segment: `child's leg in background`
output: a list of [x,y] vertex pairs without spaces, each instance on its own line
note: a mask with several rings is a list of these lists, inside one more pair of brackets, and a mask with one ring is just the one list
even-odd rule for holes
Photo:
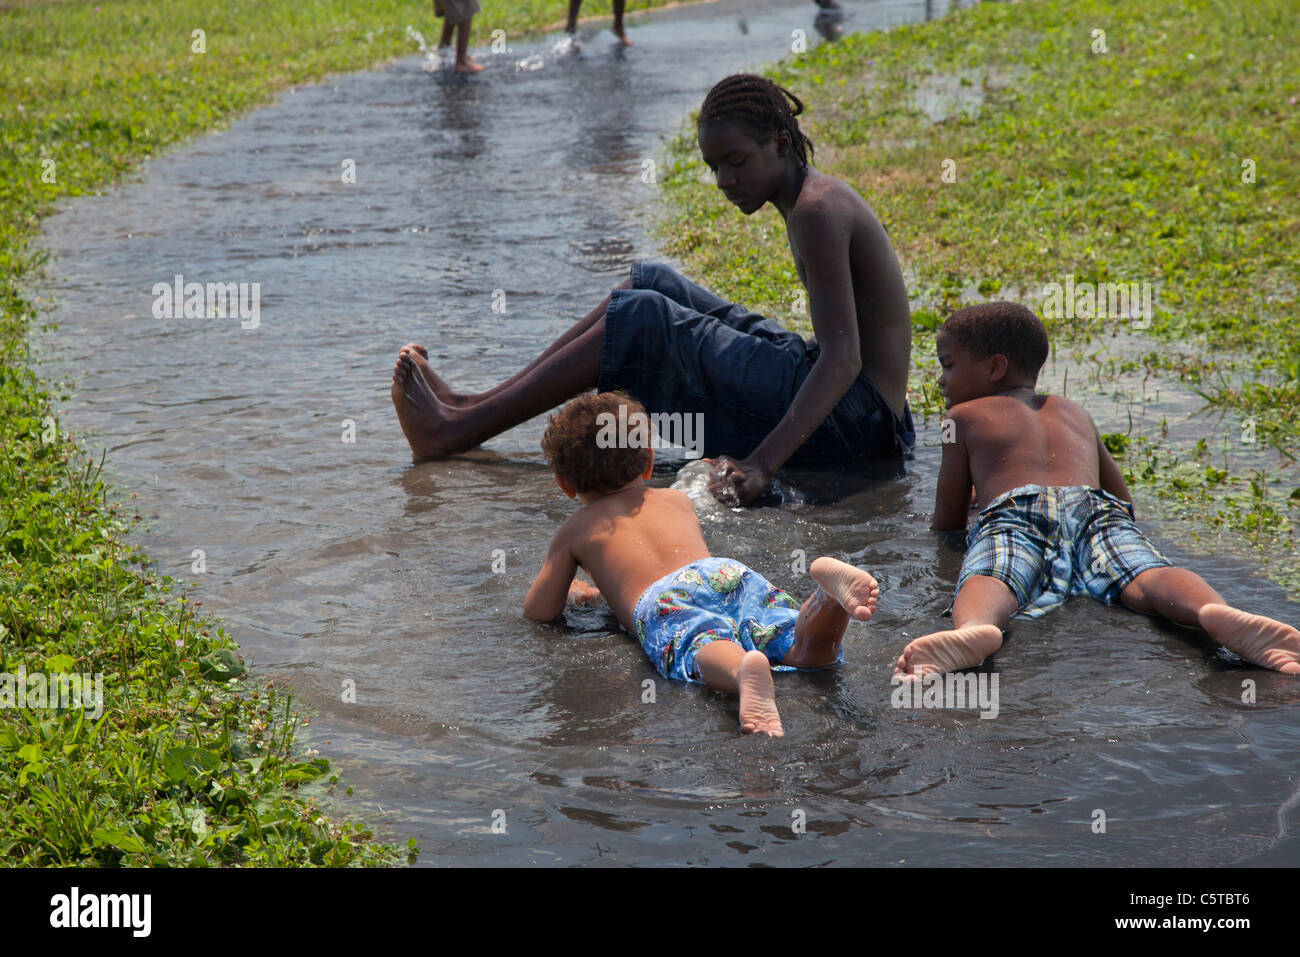
[[1202,628],[1219,643],[1252,663],[1290,674],[1300,674],[1300,633],[1294,628],[1270,618],[1241,611],[1225,603],[1222,597],[1199,576],[1189,570],[1169,566],[1149,569],[1138,574],[1120,593],[1120,600],[1129,608],[1147,614],[1159,615],[1182,625]]
[[700,678],[712,689],[740,695],[739,715],[742,731],[746,733],[759,733],[777,737],[783,736],[784,732],[775,702],[775,694],[770,662],[761,651],[747,651],[736,642],[727,640],[714,640],[698,650],[695,657],[695,666]]
[[483,69],[482,65],[473,60],[468,53],[468,46],[471,29],[472,17],[469,17],[456,24],[457,32],[456,61],[455,70],[461,72],[476,72]]
[[457,39],[456,50],[457,63],[463,62],[468,55],[468,43],[472,19],[467,19],[456,24]]
[[626,35],[623,23],[624,12],[626,4],[626,0],[613,0],[612,6],[613,10],[613,18],[612,31],[622,42],[625,46],[629,46],[633,45]]
[[850,618],[861,621],[867,621],[875,611],[880,589],[874,578],[863,570],[838,560],[823,556],[815,560],[809,568],[809,573],[819,585],[801,607],[795,627],[795,642],[781,659],[780,664],[801,668],[815,668],[828,666],[838,660],[843,636]]
[[451,43],[452,35],[455,25],[447,16],[446,12],[438,0],[433,0],[433,7],[435,16],[443,20],[440,40],[438,46],[440,51],[449,47]]
[[964,583],[958,593],[952,611],[954,628],[925,635],[910,642],[896,664],[895,675],[921,678],[925,673],[956,671],[977,665],[1001,647],[1003,631],[1018,607],[1018,602],[1010,587],[998,578],[973,574]]

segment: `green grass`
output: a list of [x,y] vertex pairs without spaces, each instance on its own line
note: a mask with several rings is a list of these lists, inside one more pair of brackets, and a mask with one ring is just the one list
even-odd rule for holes
[[[128,524],[93,463],[58,426],[49,388],[32,373],[27,333],[40,316],[26,291],[42,278],[42,258],[32,250],[41,219],[59,199],[101,191],[156,153],[268,100],[277,90],[337,71],[361,69],[416,49],[408,25],[436,43],[438,26],[430,2],[323,0],[223,2],[24,3],[0,7],[0,560],[0,672],[103,674],[105,708],[96,720],[83,710],[0,706],[0,860],[23,865],[372,865],[397,863],[414,855],[374,841],[364,825],[334,822],[322,809],[337,782],[326,761],[294,746],[297,719],[285,692],[245,673],[224,633],[194,610],[128,541]],[[512,35],[553,25],[566,11],[550,0],[483,0],[472,42],[485,44],[498,27]],[[608,12],[608,0],[589,0],[587,16]],[[205,53],[192,52],[194,29],[204,30]]]
[[[1107,366],[1106,341],[1117,331],[1150,339],[1149,369],[1232,414],[1209,444],[1218,444],[1250,417],[1258,444],[1274,447],[1276,467],[1193,487],[1176,469],[1196,460],[1196,450],[1158,435],[1144,437],[1161,461],[1121,459],[1128,475],[1164,500],[1193,536],[1212,532],[1216,547],[1252,552],[1294,595],[1300,588],[1300,566],[1293,547],[1300,479],[1290,457],[1300,435],[1300,336],[1295,335],[1300,262],[1295,241],[1300,215],[1300,3],[1265,0],[1242,7],[1203,0],[1047,0],[982,5],[931,23],[851,37],[773,65],[768,74],[803,98],[810,109],[801,122],[816,144],[816,166],[853,184],[879,213],[904,264],[914,299],[915,362],[910,401],[924,415],[942,409],[933,382],[933,332],[946,313],[972,301],[1010,297],[1040,308],[1044,285],[1071,273],[1078,282],[1151,282],[1156,305],[1149,329],[1130,328],[1123,318],[1047,321],[1056,344],[1099,343],[1090,362]],[[722,294],[806,330],[790,307],[798,285],[779,215],[769,209],[745,220],[717,192],[699,158],[691,127],[671,147],[664,184],[670,208],[659,224],[666,249]],[[1104,30],[1106,52],[1094,52],[1095,30]]]
[[0,855],[7,863],[29,865],[255,865],[391,863],[399,858],[392,847],[373,844],[366,828],[332,821],[298,789],[310,782],[336,784],[327,760],[296,757],[292,739],[296,721],[283,692],[248,678],[222,631],[195,616],[187,600],[148,571],[148,559],[124,542],[127,527],[93,464],[83,463],[73,442],[59,434],[45,390],[25,366],[23,319],[9,314],[0,328],[0,482],[4,505],[0,528],[0,673],[103,675],[103,714],[83,708],[48,709],[19,692],[0,709]]

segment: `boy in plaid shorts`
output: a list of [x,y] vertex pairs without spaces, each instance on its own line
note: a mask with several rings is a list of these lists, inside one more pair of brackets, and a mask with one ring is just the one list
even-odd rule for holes
[[1046,330],[1031,310],[1011,302],[993,302],[958,310],[941,327],[935,344],[943,371],[937,383],[949,406],[932,528],[940,531],[965,529],[972,498],[986,504],[974,519],[952,608],[953,629],[925,635],[909,643],[896,664],[896,677],[916,676],[973,667],[999,649],[1010,617],[1037,618],[1075,594],[1087,593],[1100,600],[1202,629],[1219,643],[1252,663],[1290,674],[1300,674],[1300,632],[1282,622],[1234,609],[1196,573],[1172,566],[1138,529],[1124,479],[1088,413],[1078,403],[1036,392],[1037,375],[1050,350]]

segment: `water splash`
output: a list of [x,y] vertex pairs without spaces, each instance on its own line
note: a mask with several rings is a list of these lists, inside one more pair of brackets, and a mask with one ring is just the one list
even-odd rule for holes
[[1287,838],[1292,831],[1288,826],[1288,815],[1300,805],[1300,786],[1286,799],[1279,807],[1277,813],[1277,818],[1279,830],[1278,835],[1273,843],[1275,844]]
[[566,34],[556,41],[551,48],[551,52],[554,57],[558,58],[575,55],[581,51],[581,45],[573,35]]
[[716,474],[716,470],[712,464],[703,460],[696,460],[688,463],[681,468],[671,487],[684,492],[690,497],[702,522],[716,521],[722,518],[727,510],[739,510],[740,504],[734,489],[730,488],[724,490],[723,494],[730,497],[730,501],[721,501],[712,494],[709,487]]
[[428,50],[427,44],[421,32],[408,25],[405,28],[404,34],[406,39],[416,44],[419,52],[423,53]]

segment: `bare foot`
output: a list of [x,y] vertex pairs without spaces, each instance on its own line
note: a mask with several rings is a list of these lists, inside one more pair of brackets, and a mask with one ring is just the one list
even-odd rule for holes
[[415,461],[443,457],[453,452],[443,437],[446,421],[446,411],[422,376],[417,373],[412,353],[403,351],[399,356],[395,365],[390,393],[404,434],[410,444]]
[[1245,612],[1222,604],[1212,603],[1204,606],[1197,615],[1201,627],[1223,646],[1251,662],[1287,674],[1300,674],[1300,633],[1295,628],[1270,618]]
[[623,46],[630,47],[634,45],[632,41],[626,36],[625,30],[621,27],[612,27],[611,29],[615,36],[619,38]]
[[458,73],[475,73],[483,70],[486,67],[474,60],[468,53],[463,60],[458,60],[452,70]]
[[739,711],[741,728],[744,733],[765,734],[774,737],[782,737],[784,732],[775,702],[775,693],[770,664],[766,656],[760,651],[750,650],[742,660],[738,680],[740,698]]
[[896,665],[894,676],[921,678],[927,673],[956,671],[978,665],[1002,645],[1002,633],[995,625],[985,624],[938,632],[917,638],[906,646]]
[[852,618],[861,621],[867,621],[874,613],[879,595],[879,586],[875,579],[864,570],[835,559],[823,556],[818,558],[812,563],[809,572],[830,597],[839,603]]
[[440,402],[445,405],[457,408],[466,407],[476,403],[479,397],[458,392],[450,387],[432,368],[428,361],[428,353],[426,348],[416,343],[409,343],[400,350],[399,354],[409,352],[414,363]]

